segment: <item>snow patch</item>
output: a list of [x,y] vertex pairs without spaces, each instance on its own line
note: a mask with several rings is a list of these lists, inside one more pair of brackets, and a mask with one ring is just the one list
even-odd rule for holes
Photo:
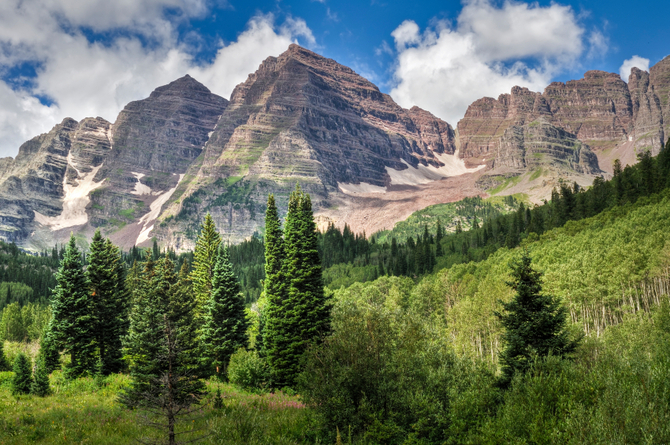
[[141,183],[140,179],[146,175],[142,173],[132,172],[131,173],[137,180],[133,191],[130,193],[138,196],[151,194],[152,192],[150,187],[146,185]]
[[348,183],[338,183],[338,187],[343,193],[348,194],[371,193],[386,193],[386,187],[382,187],[367,183],[362,182],[358,184]]
[[78,178],[75,186],[68,184],[65,175],[63,179],[64,200],[63,198],[63,210],[61,214],[55,217],[48,217],[35,211],[35,219],[38,223],[48,226],[53,230],[59,230],[65,228],[82,225],[88,223],[88,216],[86,212],[86,207],[90,201],[89,194],[103,184],[104,180],[97,182],[92,181],[103,164],[93,168],[90,172],[83,175],[79,171],[74,164],[72,156],[72,151],[67,156],[68,165],[74,169],[77,173]]
[[135,244],[138,245],[149,239],[149,233],[153,230],[155,221],[159,215],[162,207],[169,199],[175,191],[185,174],[179,174],[179,180],[175,186],[175,187],[159,195],[150,205],[150,211],[141,218],[140,217],[139,224],[143,227],[137,239]]
[[409,167],[404,170],[396,170],[390,167],[385,168],[391,180],[391,185],[417,185],[424,184],[441,179],[474,172],[486,167],[483,165],[473,168],[467,168],[464,161],[458,157],[458,150],[452,155],[446,154],[435,154],[436,158],[445,165],[439,167],[435,167],[431,165],[425,166],[420,163],[416,169],[403,160],[401,161]]

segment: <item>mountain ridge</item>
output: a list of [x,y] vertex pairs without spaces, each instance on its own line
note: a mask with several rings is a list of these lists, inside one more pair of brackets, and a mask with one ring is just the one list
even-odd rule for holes
[[72,230],[86,234],[98,227],[124,248],[148,242],[152,237],[179,250],[192,247],[202,213],[211,212],[219,229],[236,242],[262,229],[265,200],[270,192],[276,194],[280,210],[285,211],[288,194],[297,182],[312,195],[319,223],[349,224],[355,231],[370,233],[391,227],[395,222],[428,205],[455,201],[467,196],[525,193],[535,202],[547,197],[560,180],[589,185],[594,177],[608,174],[614,157],[633,164],[637,153],[645,149],[657,153],[670,130],[670,57],[663,60],[646,72],[633,68],[628,84],[612,73],[589,71],[579,80],[551,83],[542,94],[517,86],[508,94],[474,101],[456,128],[416,106],[404,110],[379,88],[349,68],[292,43],[283,55],[268,58],[234,90],[228,102],[188,75],[155,89],[148,98],[128,103],[113,124],[101,118],[65,119],[50,131],[23,143],[16,158],[0,158],[0,238],[37,249],[59,241]]

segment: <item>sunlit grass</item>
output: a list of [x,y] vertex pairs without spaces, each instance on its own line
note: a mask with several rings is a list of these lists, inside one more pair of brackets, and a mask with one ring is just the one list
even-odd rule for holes
[[[130,380],[127,375],[114,375],[100,381],[90,378],[83,378],[72,381],[65,380],[59,371],[51,375],[52,395],[42,398],[35,396],[12,396],[10,389],[11,373],[0,373],[0,445],[35,443],[42,444],[124,444],[137,443],[136,439],[143,437],[154,437],[157,433],[143,423],[139,413],[126,409],[117,400],[118,394]],[[263,443],[282,444],[314,443],[308,440],[309,430],[309,413],[298,397],[280,393],[272,394],[249,394],[232,385],[208,381],[207,387],[211,401],[217,388],[221,390],[224,408],[216,410],[211,403],[207,404],[199,416],[181,424],[182,430],[193,428],[200,431],[193,436],[210,434],[198,444],[259,444]]]

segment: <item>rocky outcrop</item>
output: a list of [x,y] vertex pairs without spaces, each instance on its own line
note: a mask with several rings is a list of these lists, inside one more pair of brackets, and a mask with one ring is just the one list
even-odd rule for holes
[[493,167],[508,167],[527,171],[546,166],[591,175],[600,173],[596,155],[574,135],[541,119],[521,126],[513,125],[507,128],[500,139]]
[[500,95],[498,99],[484,98],[474,102],[458,125],[462,156],[471,164],[503,165],[506,161],[495,158],[508,128],[523,126],[539,119],[567,132],[599,153],[627,144],[637,153],[643,150],[650,150],[656,155],[668,136],[667,118],[670,114],[668,95],[670,91],[670,58],[666,58],[651,68],[650,73],[633,68],[627,85],[617,74],[589,70],[581,80],[551,83],[542,93],[532,92],[524,88],[514,87],[510,94]]
[[67,196],[66,189],[77,187],[82,175],[91,172],[96,166],[100,166],[109,152],[109,141],[107,132],[111,124],[102,118],[86,119],[79,123],[73,119],[67,118],[49,132],[36,137],[22,145],[16,158],[2,162],[0,181],[0,236],[11,241],[21,241],[33,231],[35,218],[55,218],[63,212],[63,203]]

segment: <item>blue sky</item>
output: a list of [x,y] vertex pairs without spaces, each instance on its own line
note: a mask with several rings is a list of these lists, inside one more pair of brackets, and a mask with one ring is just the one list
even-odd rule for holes
[[496,96],[519,84],[540,92],[549,82],[580,78],[587,69],[599,69],[627,75],[632,66],[648,68],[670,53],[669,7],[667,2],[582,1],[534,2],[485,0],[396,2],[385,0],[350,1],[316,0],[246,1],[226,0],[3,0],[0,4],[0,156],[15,156],[21,142],[49,129],[65,117],[101,116],[113,122],[126,102],[146,97],[153,89],[188,73],[225,98],[267,56],[280,54],[293,41],[355,69],[404,106],[420,105],[455,126],[471,102],[483,96]]

